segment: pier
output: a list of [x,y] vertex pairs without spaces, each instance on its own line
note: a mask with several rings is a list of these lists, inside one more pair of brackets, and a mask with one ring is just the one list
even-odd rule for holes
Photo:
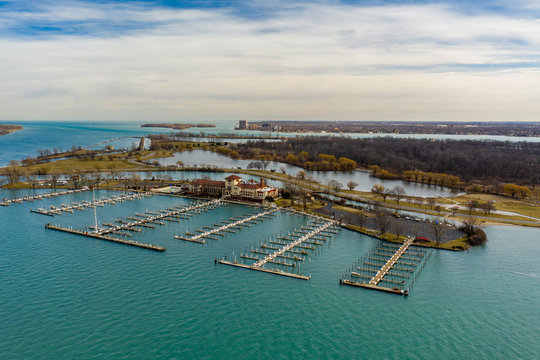
[[49,224],[46,224],[44,228],[68,233],[102,240],[136,247],[162,252],[166,250],[166,248],[159,246],[151,244],[146,244],[134,241],[126,240],[98,234],[85,231],[81,231]]
[[82,189],[75,189],[58,192],[39,194],[40,195],[29,196],[27,195],[19,198],[7,199],[2,199],[0,202],[0,206],[8,206],[12,204],[21,203],[25,201],[29,201],[40,200],[48,198],[55,197],[77,193],[91,190],[88,188],[84,188]]
[[414,245],[412,239],[407,239],[402,245],[389,243],[379,244],[372,249],[353,265],[346,275],[340,281],[341,284],[360,287],[392,293],[407,296],[411,287],[431,254],[432,249],[421,248],[411,249]]
[[155,245],[142,243],[112,236],[113,235],[124,237],[129,237],[133,236],[133,232],[141,233],[141,228],[155,228],[156,226],[150,224],[164,224],[163,220],[180,216],[180,214],[185,214],[190,212],[197,213],[206,208],[213,208],[227,204],[220,199],[204,202],[198,202],[193,205],[174,208],[169,209],[158,212],[147,212],[147,214],[135,214],[135,217],[129,216],[130,221],[118,219],[108,223],[103,223],[101,228],[97,225],[86,226],[86,230],[81,230],[49,224],[45,225],[46,229],[56,230],[87,237],[138,247],[158,251],[165,251],[165,248]]
[[58,207],[52,206],[48,209],[40,208],[36,210],[33,209],[29,210],[33,213],[49,216],[53,216],[58,215],[65,212],[73,213],[74,210],[85,210],[89,208],[93,208],[97,206],[114,205],[119,202],[129,201],[146,197],[152,196],[153,194],[149,192],[145,193],[141,193],[123,194],[116,196],[94,200],[88,201],[74,202],[70,204],[63,204]]
[[219,199],[203,202],[199,202],[194,205],[172,209],[168,209],[161,212],[155,212],[147,211],[146,215],[140,214],[135,214],[141,218],[139,220],[124,221],[118,225],[110,225],[106,228],[100,228],[94,229],[94,234],[103,235],[129,229],[140,226],[145,227],[156,227],[148,224],[154,224],[163,225],[164,223],[159,220],[164,220],[168,218],[177,217],[181,214],[191,212],[196,212],[196,213],[205,208],[222,206],[225,203]]
[[203,244],[205,243],[205,239],[216,239],[212,236],[218,235],[223,236],[225,235],[220,233],[223,232],[228,233],[236,231],[230,229],[241,229],[240,225],[247,225],[254,222],[258,219],[268,218],[272,214],[278,210],[278,208],[274,208],[254,215],[249,216],[230,222],[226,222],[225,225],[219,226],[214,228],[206,227],[202,227],[210,230],[208,230],[196,235],[190,237],[184,236],[175,236],[175,238],[187,241],[192,242]]
[[[316,250],[328,240],[339,232],[339,228],[336,221],[316,218],[314,221],[300,228],[288,233],[287,236],[279,236],[273,237],[261,243],[259,246],[240,253],[240,260],[245,263],[239,262],[235,255],[233,260],[229,260],[225,257],[216,261],[222,264],[275,274],[305,280],[310,280],[311,275],[300,274],[298,265],[306,261],[311,253]],[[309,241],[317,236],[318,241]],[[309,242],[311,245],[302,245]],[[266,268],[271,265],[274,268]]]

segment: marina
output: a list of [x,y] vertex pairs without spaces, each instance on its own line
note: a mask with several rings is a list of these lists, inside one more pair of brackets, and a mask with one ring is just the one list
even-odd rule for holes
[[[242,229],[242,226],[250,226],[258,221],[262,221],[263,219],[267,219],[278,210],[278,208],[274,208],[254,215],[244,217],[237,220],[233,218],[221,222],[221,224],[226,223],[220,226],[215,224],[215,228],[204,226],[202,227],[209,231],[203,231],[199,234],[188,237],[189,236],[175,236],[176,239],[203,244],[205,243],[205,239],[217,240],[216,236],[224,236],[224,233],[234,233],[238,230]],[[190,235],[190,232],[186,230],[186,235]]]
[[433,249],[422,248],[414,246],[412,237],[400,245],[392,243],[381,243],[377,245],[372,249],[351,267],[347,274],[340,279],[340,284],[360,287],[392,293],[407,296],[418,275],[425,265]]
[[133,216],[129,216],[129,220],[117,219],[112,222],[107,222],[99,226],[96,219],[94,225],[88,225],[82,230],[75,229],[70,226],[63,226],[47,223],[45,229],[55,230],[102,240],[158,251],[165,251],[165,247],[149,244],[145,244],[135,241],[124,239],[126,237],[133,237],[132,232],[139,233],[145,228],[154,228],[158,225],[164,225],[164,220],[169,220],[177,218],[182,215],[198,214],[206,210],[213,209],[228,204],[219,199],[207,201],[197,201],[194,205],[181,206],[174,208],[168,208],[159,212],[147,211],[145,214],[137,213]]
[[50,209],[38,208],[37,210],[31,209],[30,212],[48,216],[52,216],[59,215],[64,212],[67,213],[73,213],[74,210],[79,210],[81,211],[98,206],[102,207],[106,205],[115,205],[120,202],[129,201],[142,198],[147,197],[154,195],[153,193],[149,192],[139,192],[135,193],[127,193],[102,199],[85,201],[75,202],[68,204],[63,204],[60,206],[50,206]]
[[[312,251],[318,249],[314,246],[302,244],[306,243],[321,246],[338,233],[340,229],[336,221],[319,218],[315,218],[314,220],[289,233],[285,236],[279,235],[266,240],[257,247],[250,247],[250,249],[240,253],[240,262],[233,254],[233,260],[230,260],[225,257],[215,261],[222,264],[275,274],[305,280],[310,280],[312,275],[307,275],[301,274],[297,265],[306,261],[309,257]],[[318,241],[309,241],[316,237]]]

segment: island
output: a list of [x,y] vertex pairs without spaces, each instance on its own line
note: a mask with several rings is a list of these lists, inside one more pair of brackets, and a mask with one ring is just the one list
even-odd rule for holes
[[22,130],[24,126],[12,124],[0,124],[0,135],[6,135],[11,133],[15,131]]
[[201,123],[196,124],[186,123],[148,123],[146,124],[142,124],[141,127],[167,128],[170,129],[179,130],[183,130],[195,127],[196,128],[212,128],[217,127],[213,124]]

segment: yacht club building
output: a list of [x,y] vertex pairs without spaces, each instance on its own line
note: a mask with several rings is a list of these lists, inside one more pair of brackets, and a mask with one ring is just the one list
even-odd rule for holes
[[222,196],[228,196],[234,198],[243,198],[253,200],[262,200],[269,196],[274,198],[278,196],[278,189],[264,184],[264,180],[261,178],[260,182],[250,180],[246,182],[242,180],[242,178],[236,175],[229,175],[224,181],[220,181],[203,179],[198,179],[191,182],[188,186],[188,191],[193,194],[199,195]]

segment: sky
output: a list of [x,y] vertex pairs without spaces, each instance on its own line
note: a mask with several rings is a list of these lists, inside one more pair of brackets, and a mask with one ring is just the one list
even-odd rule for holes
[[540,2],[531,0],[501,1],[371,1],[349,0],[320,1],[270,0],[236,1],[190,0],[93,1],[85,0],[0,0],[0,120],[204,121],[246,119],[250,120],[467,121],[540,121]]

